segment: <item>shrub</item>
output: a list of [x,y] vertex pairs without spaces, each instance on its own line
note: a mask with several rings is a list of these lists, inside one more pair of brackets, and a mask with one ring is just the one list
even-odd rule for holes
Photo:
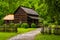
[[14,23],[10,23],[9,26],[10,27],[14,27]]
[[26,23],[23,23],[21,26],[21,28],[28,28],[30,26]]
[[34,23],[32,23],[31,26],[31,28],[36,28],[36,24]]
[[49,32],[54,33],[54,28],[55,30],[56,25],[52,23],[51,22],[48,26],[49,30]]
[[4,21],[5,20],[1,20],[0,18],[0,25],[3,25]]
[[21,24],[19,23],[14,25],[19,28],[21,27]]
[[49,24],[48,27],[55,28],[57,26],[54,24]]
[[56,26],[54,30],[54,34],[58,35],[59,34],[60,36],[60,26]]

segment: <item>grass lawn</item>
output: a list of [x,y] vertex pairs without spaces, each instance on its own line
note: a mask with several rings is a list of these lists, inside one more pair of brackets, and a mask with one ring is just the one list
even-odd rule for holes
[[18,32],[16,33],[4,32],[0,32],[0,40],[7,40],[9,38],[18,34],[20,34],[28,32],[32,30],[35,30],[35,28],[18,28]]
[[42,35],[44,34],[40,34],[36,36],[35,39],[36,40],[60,40],[60,36],[58,35],[48,35],[46,34]]
[[5,40],[17,34],[18,33],[10,33],[4,32],[0,32],[0,40]]
[[16,32],[20,34],[24,33],[37,29],[35,28],[18,28],[18,32]]

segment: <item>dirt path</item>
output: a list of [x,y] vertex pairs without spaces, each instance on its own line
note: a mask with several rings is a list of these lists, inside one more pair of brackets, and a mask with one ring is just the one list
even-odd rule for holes
[[23,34],[19,34],[16,36],[9,39],[10,40],[34,40],[35,34],[36,36],[39,32],[40,34],[41,28],[37,28],[36,30],[28,32],[28,33]]

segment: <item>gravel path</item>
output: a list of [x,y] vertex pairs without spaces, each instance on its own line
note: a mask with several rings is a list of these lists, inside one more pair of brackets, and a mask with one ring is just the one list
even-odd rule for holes
[[23,34],[19,34],[16,36],[9,39],[10,40],[34,40],[35,35],[39,34],[41,30],[41,28],[37,28],[36,30],[28,32],[28,33]]

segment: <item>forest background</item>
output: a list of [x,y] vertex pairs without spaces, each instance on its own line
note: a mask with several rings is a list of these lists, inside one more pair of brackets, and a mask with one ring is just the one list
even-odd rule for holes
[[2,25],[4,21],[3,22],[3,17],[7,15],[8,14],[13,14],[16,9],[20,6],[24,6],[25,7],[34,9],[39,15],[40,18],[42,18],[38,21],[45,25],[54,24],[58,24],[59,26],[60,22],[60,0],[0,0],[0,25]]

